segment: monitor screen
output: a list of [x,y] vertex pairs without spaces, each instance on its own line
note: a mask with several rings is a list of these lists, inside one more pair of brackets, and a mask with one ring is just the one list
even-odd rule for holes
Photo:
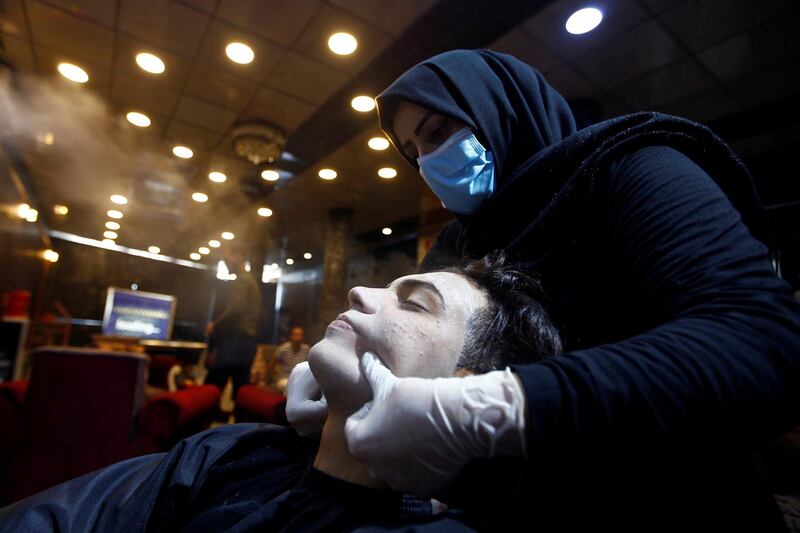
[[104,336],[118,336],[165,340],[171,337],[176,300],[174,296],[138,291],[127,290],[112,287],[108,289],[102,328]]

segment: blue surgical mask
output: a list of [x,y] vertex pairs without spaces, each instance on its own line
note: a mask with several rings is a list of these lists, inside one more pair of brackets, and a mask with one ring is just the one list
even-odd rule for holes
[[417,159],[422,177],[447,209],[460,214],[471,214],[476,212],[480,206],[494,191],[494,167],[492,154],[480,143],[471,129],[467,127],[456,132],[434,151]]

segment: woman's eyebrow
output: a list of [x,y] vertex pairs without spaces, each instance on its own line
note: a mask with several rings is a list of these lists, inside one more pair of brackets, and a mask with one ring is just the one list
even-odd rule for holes
[[446,305],[444,297],[435,285],[430,282],[411,278],[413,279],[407,279],[400,281],[397,287],[397,291],[403,290],[412,291],[418,288],[427,290],[435,294],[440,301],[442,308],[446,310]]
[[[414,131],[414,135],[417,136],[426,123],[430,118],[432,116],[438,114],[434,111],[428,111],[422,118]],[[402,151],[408,154],[409,143],[411,143],[410,139],[403,143],[401,147]]]

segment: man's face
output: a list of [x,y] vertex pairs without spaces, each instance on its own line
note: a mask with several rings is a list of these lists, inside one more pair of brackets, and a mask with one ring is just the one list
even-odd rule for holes
[[304,332],[303,328],[296,327],[291,329],[290,340],[294,343],[299,343],[303,340]]
[[472,314],[488,304],[484,293],[458,274],[438,272],[404,277],[394,281],[386,289],[357,287],[351,290],[349,295],[350,309],[329,325],[324,338],[310,349],[309,364],[332,409],[339,407],[347,411],[354,411],[371,398],[371,391],[359,369],[359,360],[365,351],[373,351],[394,374],[400,377],[412,376],[429,378],[452,376],[460,356],[468,329],[468,321]]

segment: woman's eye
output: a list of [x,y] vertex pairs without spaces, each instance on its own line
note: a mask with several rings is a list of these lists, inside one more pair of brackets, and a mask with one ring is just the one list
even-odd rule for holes
[[444,126],[442,125],[433,130],[430,135],[430,141],[433,142],[438,141],[442,135],[444,128]]

